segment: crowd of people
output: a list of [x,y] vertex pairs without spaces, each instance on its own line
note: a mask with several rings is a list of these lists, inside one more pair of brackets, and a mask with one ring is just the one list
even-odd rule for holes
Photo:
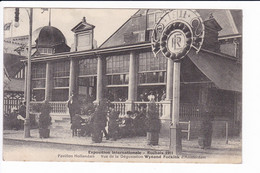
[[4,116],[4,128],[7,129],[16,130],[20,130],[24,128],[24,122],[26,115],[26,103],[27,102],[23,101],[21,102],[20,103],[19,108],[14,107],[12,108],[10,113],[6,113]]
[[146,90],[140,94],[138,100],[142,101],[143,102],[144,102],[148,101],[153,100],[157,102],[162,101],[166,99],[166,94],[165,90],[162,90],[162,93],[159,93],[157,90],[156,92],[152,91],[147,92]]
[[[126,115],[122,116],[119,116],[120,112],[116,111],[113,104],[109,103],[106,103],[105,110],[100,111],[97,106],[92,105],[87,108],[89,108],[87,112],[85,110],[85,115],[83,119],[80,115],[82,111],[80,107],[80,103],[77,99],[77,96],[73,95],[71,96],[68,102],[68,106],[71,119],[71,123],[72,135],[89,136],[92,134],[95,129],[94,126],[96,120],[99,119],[99,123],[102,127],[103,136],[107,139],[116,140],[120,138],[130,137],[137,136],[145,136],[146,134],[145,122],[146,118],[146,105],[140,105],[139,111],[128,111]],[[77,134],[78,132],[79,130],[79,134]]]

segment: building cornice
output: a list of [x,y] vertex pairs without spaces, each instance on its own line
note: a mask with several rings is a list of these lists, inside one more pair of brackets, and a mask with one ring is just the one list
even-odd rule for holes
[[[37,57],[32,58],[31,62],[43,61],[47,61],[60,59],[69,58],[75,58],[83,56],[90,56],[102,55],[111,53],[128,51],[139,50],[144,49],[151,48],[151,42],[142,42],[142,43],[127,45],[113,47],[105,48],[100,48],[88,50],[72,52],[68,52],[56,54]],[[25,61],[27,61],[26,59]]]

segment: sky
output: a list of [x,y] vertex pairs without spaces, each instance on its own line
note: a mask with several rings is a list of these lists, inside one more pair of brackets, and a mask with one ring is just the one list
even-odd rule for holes
[[[138,10],[136,9],[81,9],[77,8],[77,9],[56,8],[51,10],[51,25],[59,29],[64,35],[67,40],[67,45],[71,47],[74,41],[74,35],[71,29],[79,23],[85,15],[87,22],[95,26],[94,33],[94,38],[99,46],[110,36],[123,24]],[[29,31],[29,19],[26,8],[20,8],[19,27],[13,27],[13,31],[5,31],[5,37],[15,36],[28,35]],[[33,13],[33,31],[40,27],[48,25],[49,21],[49,11],[42,12],[44,11],[40,8],[34,8]],[[4,24],[9,22],[14,21],[14,16],[15,8],[4,8]]]

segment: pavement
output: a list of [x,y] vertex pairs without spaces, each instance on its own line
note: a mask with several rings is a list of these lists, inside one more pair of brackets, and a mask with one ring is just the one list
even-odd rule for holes
[[[111,148],[116,149],[141,150],[168,151],[169,147],[170,141],[168,137],[160,137],[159,141],[159,145],[153,146],[147,145],[146,137],[136,137],[122,138],[115,141],[103,139],[101,143],[93,143],[90,137],[80,137],[76,136],[72,137],[71,130],[67,129],[59,128],[51,128],[50,138],[39,138],[38,129],[30,129],[30,138],[24,138],[24,130],[3,130],[3,136],[4,140],[13,141],[21,141],[29,143],[45,143],[65,145],[70,145],[101,148],[105,148],[107,149]],[[230,138],[227,145],[224,138],[213,138],[212,145],[210,149],[201,149],[199,148],[197,139],[193,139],[189,141],[185,139],[182,139],[182,155],[186,156],[190,158],[197,158],[199,157],[203,158],[207,158],[206,161],[212,160],[215,163],[242,163],[242,143],[240,138]]]

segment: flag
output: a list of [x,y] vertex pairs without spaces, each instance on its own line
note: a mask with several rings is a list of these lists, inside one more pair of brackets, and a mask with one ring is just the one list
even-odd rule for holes
[[48,8],[41,8],[42,12],[40,13],[45,13],[43,12],[48,11]]
[[6,23],[4,26],[4,31],[9,30],[10,30],[11,26],[11,21],[10,23]]

